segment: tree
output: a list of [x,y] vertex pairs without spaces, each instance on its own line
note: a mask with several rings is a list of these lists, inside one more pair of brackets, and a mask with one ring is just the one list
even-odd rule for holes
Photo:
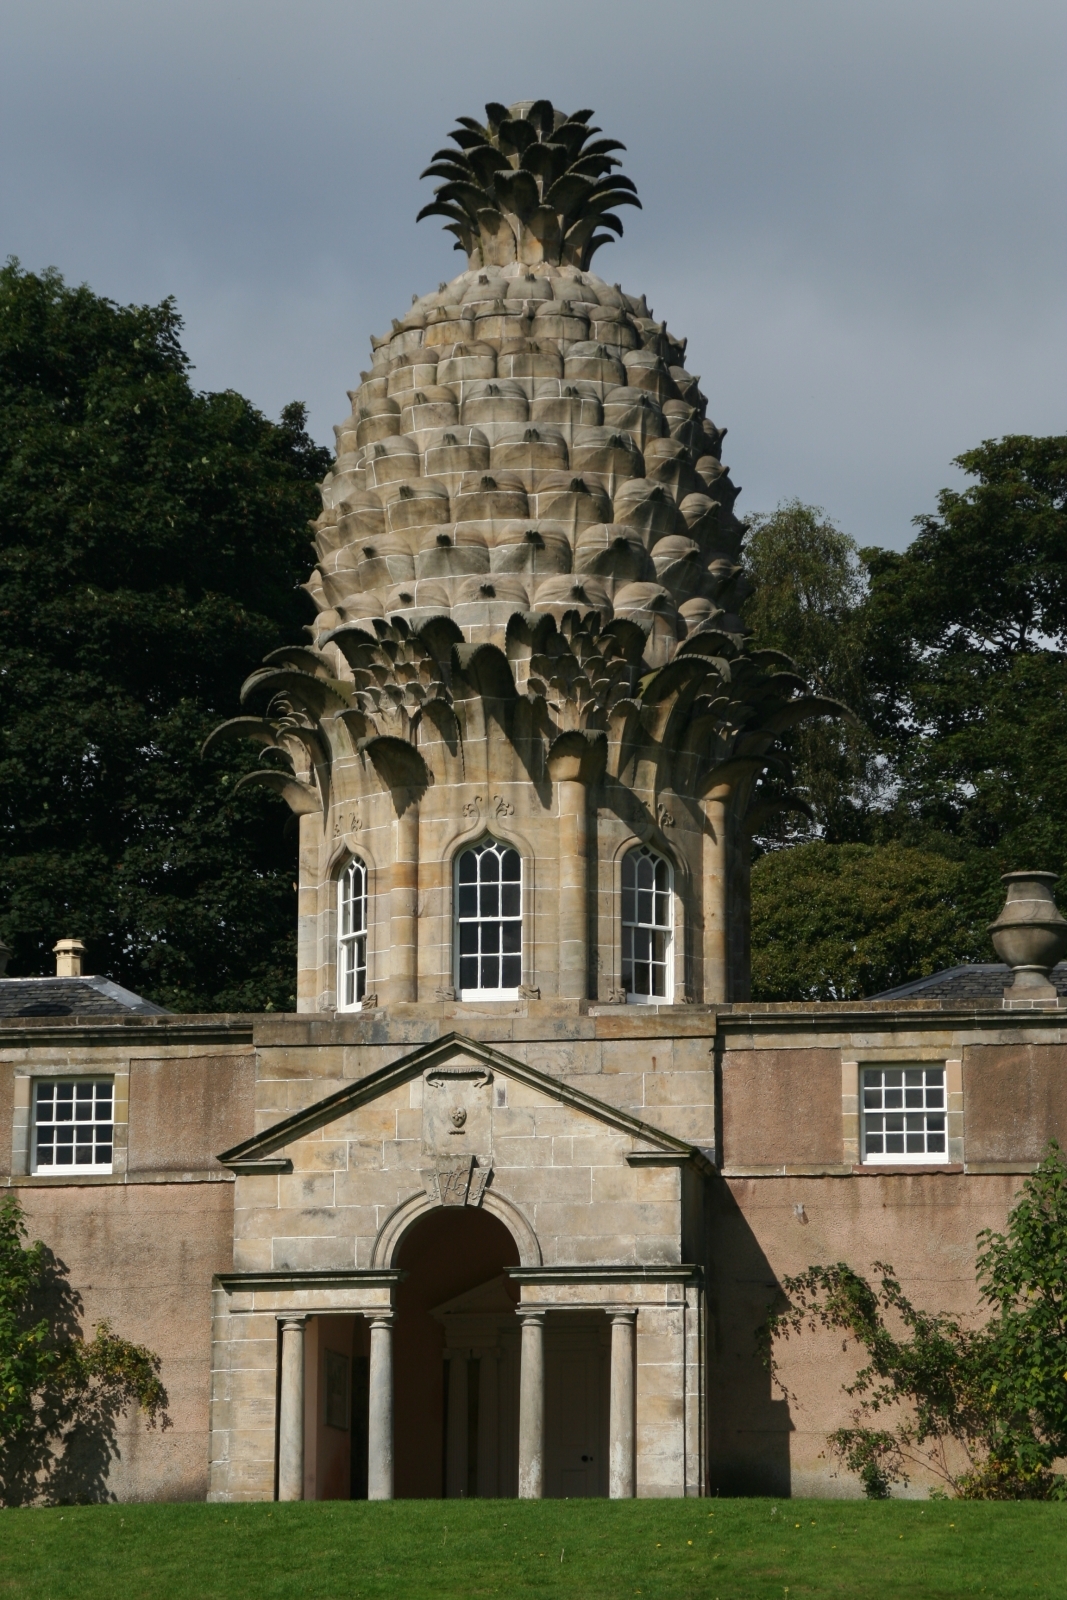
[[958,1497],[986,1499],[1067,1498],[1067,1481],[1053,1468],[1067,1453],[1067,1163],[1054,1140],[1036,1172],[1026,1180],[1003,1235],[987,1230],[980,1234],[977,1276],[981,1299],[991,1315],[978,1329],[956,1315],[922,1312],[907,1298],[888,1263],[873,1264],[881,1279],[877,1288],[844,1263],[815,1267],[782,1281],[788,1304],[769,1318],[762,1339],[772,1370],[779,1372],[774,1342],[805,1331],[830,1330],[853,1339],[867,1359],[844,1392],[858,1401],[851,1425],[830,1434],[830,1449],[844,1467],[858,1475],[869,1498],[886,1498],[895,1483],[907,1483],[915,1466],[931,1471]]
[[236,393],[202,394],[192,389],[175,306],[120,307],[49,272],[35,276],[11,261],[0,273],[0,803],[2,931],[14,951],[11,973],[48,973],[57,936],[85,937],[98,970],[174,1010],[291,1008],[295,962],[294,838],[268,796],[234,788],[254,757],[232,748],[200,760],[200,744],[213,727],[234,713],[242,680],[266,652],[298,637],[306,614],[299,588],[309,566],[306,521],[316,510],[315,484],[330,459],[306,437],[303,407],[291,405],[274,424]]
[[[938,496],[938,513],[917,518],[918,536],[905,552],[859,551],[815,509],[792,502],[754,524],[752,547],[757,588],[745,611],[759,642],[790,651],[811,680],[848,703],[867,726],[867,734],[826,723],[800,731],[791,744],[799,791],[811,806],[811,827],[757,839],[753,884],[753,965],[755,993],[765,999],[857,997],[960,961],[991,959],[985,929],[1002,904],[1001,872],[1022,867],[1067,871],[1067,438],[1010,437],[985,443],[956,461],[976,481]],[[820,841],[791,863],[779,847],[806,834]],[[855,841],[866,850],[836,850]]]
[[[1067,860],[1067,437],[1012,436],[984,443],[956,460],[977,481],[963,491],[941,491],[937,514],[916,518],[919,534],[905,552],[864,551],[871,586],[868,604],[868,708],[877,734],[891,754],[899,786],[885,823],[897,838],[954,838],[965,851],[989,853],[1000,871],[1034,865],[1061,871]],[[990,887],[983,908],[995,913],[996,891]]]
[[79,1330],[80,1301],[67,1282],[66,1270],[40,1240],[25,1247],[26,1228],[18,1198],[10,1193],[0,1200],[0,1505],[104,1498],[107,1466],[114,1453],[115,1422],[131,1405],[141,1408],[149,1427],[169,1427],[166,1391],[159,1377],[160,1361],[152,1352],[113,1333],[106,1322],[97,1323],[92,1340],[86,1340]]
[[752,990],[755,1000],[854,1000],[959,963],[983,959],[987,941],[983,923],[971,921],[965,901],[964,864],[941,853],[891,842],[880,846],[813,841],[762,854],[752,869]]
[[855,542],[832,523],[821,509],[794,500],[782,503],[773,514],[751,518],[744,560],[754,588],[743,609],[744,622],[753,630],[760,646],[781,650],[792,659],[816,693],[840,701],[854,713],[850,720],[823,719],[803,725],[787,735],[787,748],[795,770],[794,789],[810,808],[809,821],[800,824],[798,812],[787,813],[765,842],[773,847],[791,837],[816,834],[832,843],[862,839],[865,812],[870,808],[878,782],[877,751],[862,721],[866,699],[864,672],[865,630],[865,578]]

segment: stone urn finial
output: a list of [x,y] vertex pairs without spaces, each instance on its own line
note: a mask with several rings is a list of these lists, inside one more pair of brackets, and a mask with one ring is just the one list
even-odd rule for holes
[[1017,871],[1002,875],[1001,881],[1007,885],[1007,897],[999,917],[988,927],[997,955],[1013,969],[1014,982],[1004,990],[1006,1000],[1045,1001],[1058,999],[1057,991],[1048,978],[1051,971],[1067,952],[1067,922],[1057,908],[1052,891],[1057,879],[1055,873]]

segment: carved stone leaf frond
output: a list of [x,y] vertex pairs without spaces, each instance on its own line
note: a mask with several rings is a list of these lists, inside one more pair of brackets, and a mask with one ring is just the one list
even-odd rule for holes
[[276,746],[275,725],[269,718],[250,716],[243,716],[228,720],[212,731],[203,742],[200,753],[203,758],[210,749],[224,743],[247,739],[267,747]]
[[316,789],[279,771],[258,770],[244,775],[235,786],[235,790],[247,786],[256,785],[270,789],[284,798],[292,811],[298,815],[322,813],[323,808],[320,796]]
[[615,170],[620,162],[611,152],[625,148],[618,140],[594,140],[587,112],[567,117],[542,101],[505,108],[491,102],[485,126],[465,117],[449,136],[456,149],[438,151],[422,176],[440,179],[432,203],[421,209],[418,216],[445,215],[462,242],[469,228],[471,260],[477,250],[481,265],[505,265],[509,261],[567,263],[586,266],[593,251],[611,235],[594,231],[605,226],[621,234],[623,226],[611,212],[622,204],[640,205],[633,182]]

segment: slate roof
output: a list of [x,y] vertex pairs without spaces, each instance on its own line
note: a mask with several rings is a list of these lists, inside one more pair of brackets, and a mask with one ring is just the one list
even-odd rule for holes
[[[954,1003],[998,1004],[1002,1001],[1004,988],[1011,982],[1011,970],[1005,963],[962,965],[941,971],[869,997],[881,1001],[902,999],[942,1000]],[[1061,998],[1067,998],[1067,961],[1055,967],[1051,974],[1051,980]]]
[[0,978],[0,1018],[43,1017],[48,1016],[111,1017],[127,1015],[167,1015],[167,1011],[101,976],[76,977]]

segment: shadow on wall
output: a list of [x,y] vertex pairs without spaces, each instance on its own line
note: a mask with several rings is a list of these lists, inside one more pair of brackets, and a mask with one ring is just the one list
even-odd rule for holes
[[710,1319],[708,1405],[709,1435],[709,1489],[712,1494],[788,1497],[791,1491],[790,1438],[793,1428],[787,1401],[774,1397],[771,1375],[757,1347],[757,1334],[769,1311],[781,1300],[781,1289],[775,1274],[724,1180],[711,1184],[710,1207],[711,1272],[708,1286]]
[[11,1506],[102,1503],[116,1498],[107,1485],[111,1464],[120,1457],[116,1426],[129,1405],[129,1397],[110,1384],[85,1381],[83,1367],[75,1358],[82,1346],[83,1299],[69,1284],[69,1267],[44,1245],[36,1285],[17,1308],[15,1338],[45,1324],[45,1346],[55,1353],[54,1380],[40,1384],[30,1418],[13,1439],[0,1438],[0,1505]]

